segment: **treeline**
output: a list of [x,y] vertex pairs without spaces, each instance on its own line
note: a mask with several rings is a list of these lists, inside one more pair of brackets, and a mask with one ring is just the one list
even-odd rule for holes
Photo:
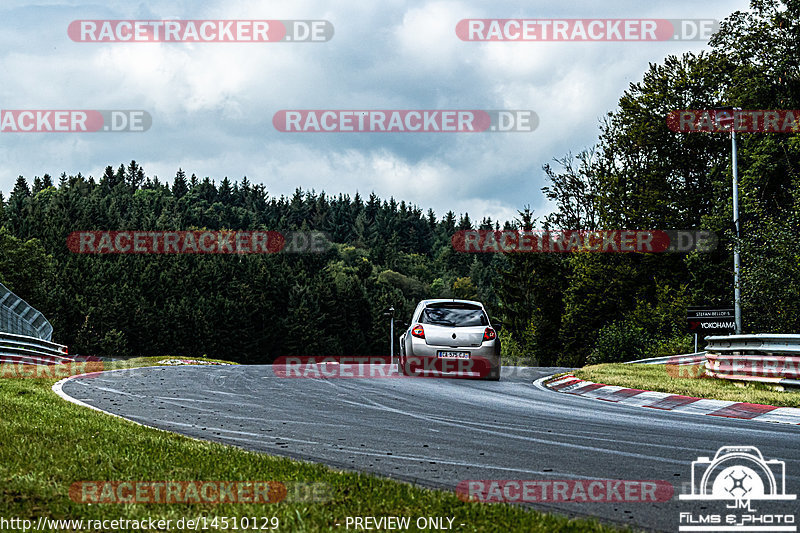
[[[543,192],[557,207],[551,215],[538,219],[526,208],[515,221],[471,221],[468,215],[437,215],[400,201],[297,190],[293,197],[271,197],[263,185],[242,181],[199,179],[179,171],[170,184],[148,176],[138,163],[107,169],[101,178],[62,175],[56,184],[49,176],[20,179],[0,206],[0,280],[45,313],[53,323],[57,338],[82,353],[109,354],[212,356],[247,362],[267,362],[282,354],[385,354],[388,324],[382,313],[392,305],[406,321],[418,299],[429,297],[479,298],[504,322],[504,351],[510,360],[543,365],[576,365],[690,351],[692,340],[684,324],[687,305],[733,305],[732,249],[737,242],[732,224],[731,145],[729,134],[674,133],[665,126],[669,111],[733,106],[745,109],[800,109],[800,5],[776,0],[753,0],[750,11],[729,16],[710,43],[711,52],[670,57],[650,67],[620,98],[618,107],[603,119],[597,144],[584,152],[567,155],[544,167],[549,181]],[[800,332],[800,135],[767,133],[738,134],[738,148],[744,325],[747,332]],[[585,229],[710,229],[720,237],[720,246],[712,253],[671,254],[467,254],[454,251],[450,239],[457,229],[495,229],[503,227]],[[65,246],[68,232],[80,230],[181,230],[206,229],[318,230],[327,232],[337,245],[324,254],[140,256],[71,254]]]
[[[451,247],[453,232],[474,227],[467,214],[457,218],[451,211],[438,221],[433,213],[394,199],[382,200],[372,193],[368,199],[297,190],[292,197],[270,197],[263,186],[223,178],[219,184],[178,171],[171,185],[146,176],[144,169],[133,160],[130,165],[107,169],[101,178],[62,175],[56,185],[48,174],[31,182],[20,176],[2,207],[0,279],[45,313],[53,324],[57,339],[81,353],[105,355],[146,355],[213,356],[245,362],[268,362],[281,355],[371,355],[388,352],[388,321],[382,314],[392,305],[400,318],[407,320],[418,300],[429,297],[473,298],[496,303],[489,281],[504,258],[458,254]],[[170,231],[184,229],[302,231],[325,231],[336,245],[325,253],[234,255],[182,255],[74,254],[67,249],[67,237],[71,231],[108,230]],[[479,226],[486,229],[500,227],[487,218]]]

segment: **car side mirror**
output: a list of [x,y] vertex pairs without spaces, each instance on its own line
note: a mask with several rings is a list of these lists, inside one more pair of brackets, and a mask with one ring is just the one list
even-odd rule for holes
[[503,323],[497,320],[493,319],[490,319],[491,323],[496,332],[498,333],[502,330],[503,326]]

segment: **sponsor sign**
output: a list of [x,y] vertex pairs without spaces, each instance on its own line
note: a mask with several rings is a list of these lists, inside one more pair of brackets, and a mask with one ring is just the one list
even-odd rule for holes
[[735,330],[735,315],[733,309],[725,308],[692,307],[687,310],[687,319],[689,330],[693,333],[705,335],[720,333]]

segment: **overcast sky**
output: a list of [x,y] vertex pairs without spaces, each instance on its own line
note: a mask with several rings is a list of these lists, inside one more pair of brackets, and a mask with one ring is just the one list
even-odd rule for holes
[[[441,1],[323,2],[319,0],[175,2],[48,2],[34,5],[6,0],[0,8],[0,109],[143,109],[153,117],[151,129],[137,133],[0,133],[0,190],[7,196],[17,176],[77,174],[100,176],[106,166],[137,160],[149,175],[171,181],[179,167],[200,177],[242,179],[264,184],[271,195],[291,194],[296,187],[319,192],[388,196],[434,210],[439,218],[448,210],[480,218],[511,219],[527,204],[540,215],[550,210],[540,190],[545,183],[541,165],[591,146],[597,138],[599,122],[631,82],[639,81],[650,62],[661,62],[667,55],[708,49],[704,41],[618,42],[464,42],[455,33],[457,21],[467,18],[619,18],[722,19],[734,11],[747,9],[747,0],[626,2],[500,1]],[[277,132],[271,118],[280,109],[531,109],[539,115],[539,127],[531,133],[294,133]],[[336,34],[326,43],[84,43],[71,41],[66,31],[71,21],[84,19],[323,19],[331,22]]]

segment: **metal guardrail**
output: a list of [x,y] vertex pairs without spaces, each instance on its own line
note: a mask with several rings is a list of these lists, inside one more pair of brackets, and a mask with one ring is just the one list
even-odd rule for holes
[[68,351],[66,346],[51,342],[53,329],[51,324],[41,313],[15,294],[2,284],[0,284],[0,364],[39,365],[49,365],[74,361],[67,356]]
[[33,337],[0,332],[0,363],[11,363],[37,365],[44,365],[55,364],[74,361],[68,355],[68,350],[66,346],[54,343]]
[[681,366],[684,365],[698,365],[706,362],[706,352],[697,352],[690,354],[683,354],[628,361],[623,364],[640,364],[659,365],[668,364]]
[[0,283],[0,332],[15,333],[48,341],[52,340],[53,328],[49,321],[41,313]]
[[749,335],[715,336],[707,337],[706,356],[707,360],[705,364],[706,374],[716,378],[743,381],[756,381],[781,385],[800,386],[800,334],[755,334]]

